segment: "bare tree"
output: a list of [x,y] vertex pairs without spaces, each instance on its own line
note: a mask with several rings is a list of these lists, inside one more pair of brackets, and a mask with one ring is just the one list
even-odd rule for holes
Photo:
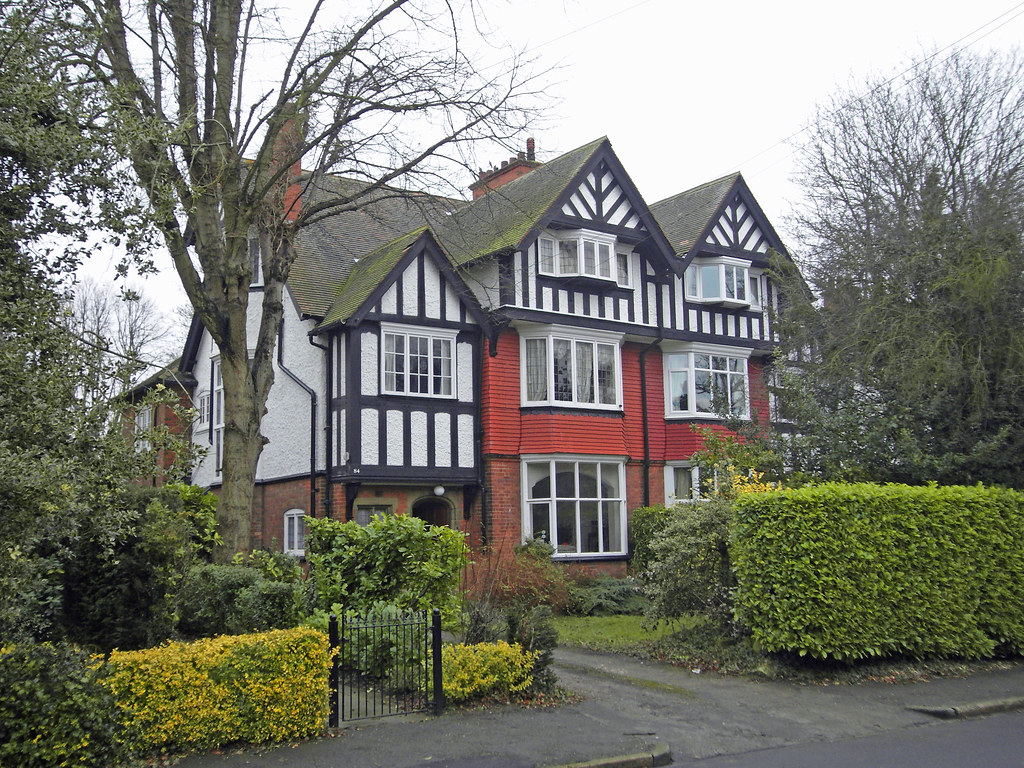
[[796,275],[788,291],[784,346],[802,370],[791,383],[805,407],[797,425],[811,449],[804,455],[827,474],[899,481],[994,482],[1023,486],[1024,474],[1024,264],[1024,57],[1015,52],[927,57],[895,77],[875,77],[849,91],[839,92],[818,114],[800,151],[798,178],[806,196],[797,218],[807,262],[803,270],[822,302],[801,301],[802,288]]
[[[472,0],[379,0],[354,9],[312,0],[292,30],[256,0],[148,0],[71,0],[86,23],[98,29],[100,44],[87,61],[96,77],[107,85],[111,100],[110,121],[150,202],[154,218],[196,314],[218,346],[225,393],[225,426],[220,518],[226,553],[246,549],[256,464],[265,440],[259,429],[273,381],[272,358],[282,314],[283,288],[293,260],[292,244],[300,229],[335,212],[359,208],[363,199],[399,187],[412,191],[437,184],[463,149],[481,140],[510,142],[522,132],[529,114],[523,107],[530,83],[515,56],[497,73],[487,75],[470,61],[458,19],[475,11]],[[290,191],[296,183],[305,186],[329,171],[364,181],[343,196],[298,203]],[[246,332],[251,280],[249,238],[259,239],[264,289],[256,338]],[[272,80],[265,73],[267,63],[280,63]]]

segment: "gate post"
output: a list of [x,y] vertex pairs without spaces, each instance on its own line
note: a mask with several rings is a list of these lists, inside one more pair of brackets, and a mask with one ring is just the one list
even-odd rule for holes
[[329,678],[330,691],[330,704],[329,727],[336,728],[340,727],[339,716],[340,712],[339,703],[339,675],[340,655],[338,621],[337,615],[331,614],[329,618],[328,630],[330,647],[333,652]]
[[434,715],[440,715],[444,707],[444,699],[442,669],[442,644],[440,611],[435,607],[432,612],[432,664],[434,699]]

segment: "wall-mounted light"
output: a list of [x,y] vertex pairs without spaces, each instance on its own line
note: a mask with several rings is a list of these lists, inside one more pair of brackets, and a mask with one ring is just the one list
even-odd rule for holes
[[437,485],[433,490],[434,495],[439,497],[445,495],[445,489],[442,485]]

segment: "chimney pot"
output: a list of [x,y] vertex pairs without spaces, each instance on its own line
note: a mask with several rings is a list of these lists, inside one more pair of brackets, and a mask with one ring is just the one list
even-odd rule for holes
[[535,161],[535,141],[532,137],[527,139],[526,146],[526,159],[531,162]]

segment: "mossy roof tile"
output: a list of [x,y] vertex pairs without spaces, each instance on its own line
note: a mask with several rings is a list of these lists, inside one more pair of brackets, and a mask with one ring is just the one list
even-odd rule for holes
[[726,196],[740,177],[740,173],[734,173],[698,186],[651,205],[650,210],[678,256],[683,257],[693,248],[696,240],[705,229],[724,202]]

